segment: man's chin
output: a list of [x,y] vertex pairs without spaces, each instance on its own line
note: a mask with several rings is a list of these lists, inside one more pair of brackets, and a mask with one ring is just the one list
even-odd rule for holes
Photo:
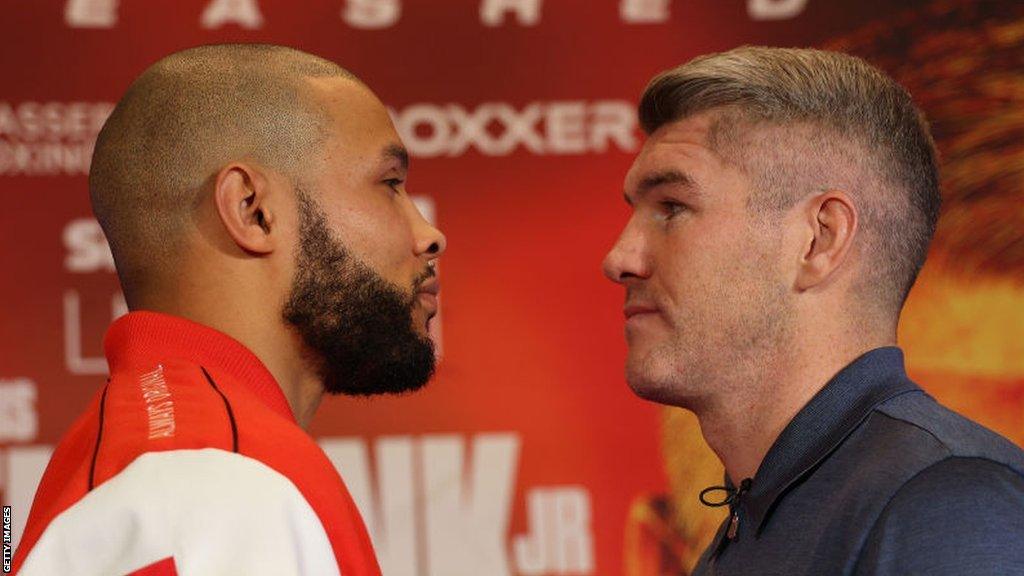
[[325,393],[332,395],[340,395],[358,397],[387,396],[400,396],[416,392],[425,387],[430,382],[430,376],[424,379],[415,381],[408,381],[398,384],[392,382],[355,385],[348,383],[343,383],[325,381]]
[[359,364],[350,364],[346,362],[327,363],[324,376],[324,389],[327,394],[357,396],[400,395],[414,392],[424,387],[433,376],[436,366],[434,343],[426,334],[416,338],[414,343],[410,342],[408,347],[392,356],[388,357],[386,353],[380,354]]
[[662,387],[641,376],[627,376],[627,383],[635,395],[642,399],[655,402],[664,403],[665,397],[665,393]]
[[425,321],[419,322],[414,322],[413,330],[416,334],[422,338],[429,339],[430,335],[431,326],[433,321],[434,315],[432,315],[427,317]]
[[626,373],[626,380],[633,393],[640,398],[648,401],[675,406],[683,406],[678,388],[672,381],[670,375],[657,373],[649,363],[631,358],[627,360]]
[[428,310],[420,304],[417,303],[412,310],[412,330],[421,337],[430,338],[430,329],[435,317],[437,316],[437,312],[433,310]]

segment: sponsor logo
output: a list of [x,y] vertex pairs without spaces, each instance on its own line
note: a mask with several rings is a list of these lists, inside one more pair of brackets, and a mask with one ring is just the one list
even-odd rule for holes
[[420,157],[459,156],[471,150],[486,156],[506,156],[518,151],[541,155],[565,155],[601,153],[614,149],[633,153],[639,148],[635,105],[626,101],[605,101],[569,101],[533,102],[519,109],[503,102],[485,103],[470,109],[458,104],[414,104],[392,113],[396,128],[412,155]]
[[0,379],[0,442],[29,442],[36,438],[38,430],[38,416],[36,408],[37,390],[36,383],[27,377],[8,379]]
[[96,137],[101,127],[113,108],[113,104],[104,102],[25,102],[15,103],[0,101],[0,175],[25,175],[36,176],[81,175],[87,174]]

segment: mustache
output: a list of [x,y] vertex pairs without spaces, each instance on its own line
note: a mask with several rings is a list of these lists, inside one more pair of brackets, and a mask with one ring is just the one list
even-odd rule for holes
[[432,278],[436,277],[437,273],[434,266],[428,266],[423,273],[422,273],[414,280],[413,285],[413,292],[417,292],[424,283]]

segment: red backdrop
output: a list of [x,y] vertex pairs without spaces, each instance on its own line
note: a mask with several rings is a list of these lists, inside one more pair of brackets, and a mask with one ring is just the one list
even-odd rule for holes
[[[677,544],[693,537],[683,513],[646,515],[663,494],[686,499],[688,469],[675,458],[679,436],[699,446],[692,427],[674,428],[675,414],[632,397],[623,380],[622,294],[600,275],[600,262],[628,216],[621,198],[621,181],[641,140],[632,117],[636,98],[652,74],[702,53],[748,44],[843,47],[878,61],[922,94],[930,113],[979,123],[1022,104],[1021,66],[1010,63],[996,81],[1011,87],[993,107],[949,106],[918,71],[931,63],[940,68],[972,44],[949,40],[949,34],[965,34],[988,48],[972,55],[976,70],[1010,51],[1021,54],[1022,17],[1014,2],[889,2],[881,0],[547,0],[310,0],[299,2],[260,0],[44,0],[0,4],[2,86],[0,100],[0,271],[0,493],[13,510],[16,541],[49,450],[103,380],[102,335],[111,318],[123,311],[116,275],[89,207],[85,177],[92,141],[107,113],[134,77],[162,55],[196,44],[237,41],[287,44],[334,60],[363,78],[389,105],[413,157],[408,189],[432,210],[450,245],[441,265],[444,289],[440,330],[443,357],[436,380],[423,393],[401,398],[325,400],[312,428],[349,482],[370,524],[387,575],[659,574],[674,556],[690,561]],[[941,398],[1019,442],[1024,440],[1024,349],[1019,342],[1024,313],[1020,260],[984,269],[930,265],[911,301],[901,334],[915,374]],[[953,239],[999,233],[1011,235],[1011,250],[1024,251],[1020,229],[1012,220],[985,219],[968,210],[967,223],[949,233]],[[995,206],[1020,210],[1019,178],[1000,181]],[[962,262],[951,241],[938,244],[936,262]],[[1007,144],[998,162],[1020,167],[1024,154]],[[966,129],[953,122],[936,125],[952,143]]]

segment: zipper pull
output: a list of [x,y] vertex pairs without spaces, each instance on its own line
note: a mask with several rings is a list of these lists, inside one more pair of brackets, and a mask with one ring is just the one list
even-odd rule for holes
[[730,502],[731,516],[729,526],[727,530],[726,536],[730,541],[737,540],[739,524],[740,520],[739,515],[739,511],[741,500],[745,493],[749,491],[752,481],[750,478],[742,480],[739,487],[733,495]]
[[738,510],[735,510],[732,514],[726,536],[730,540],[735,540],[738,532],[739,521],[739,517]]
[[[731,514],[728,528],[725,537],[729,540],[735,540],[738,534],[739,520],[739,512],[740,500],[745,493],[749,491],[752,481],[751,477],[742,480],[738,488],[732,488],[728,486],[713,486],[706,488],[700,492],[699,497],[700,501],[705,505],[711,507],[719,507],[729,505]],[[718,500],[712,500],[707,496],[714,492],[724,492],[726,495],[724,499]]]

